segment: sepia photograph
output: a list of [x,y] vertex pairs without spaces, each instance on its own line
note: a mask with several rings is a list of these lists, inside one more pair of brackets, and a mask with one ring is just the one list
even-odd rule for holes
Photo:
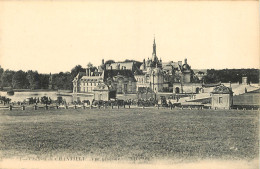
[[0,4],[0,169],[122,169],[166,169],[170,168],[189,169],[259,169],[259,145],[260,79],[259,68],[260,59],[259,28],[259,1],[202,1],[198,0],[168,1],[145,0],[141,1],[104,1],[40,0],[36,1],[2,0]]

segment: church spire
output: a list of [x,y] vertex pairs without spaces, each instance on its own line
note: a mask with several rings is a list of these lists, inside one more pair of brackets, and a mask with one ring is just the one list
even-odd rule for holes
[[153,57],[155,55],[156,57],[156,48],[155,37],[154,37],[153,50]]
[[157,62],[158,59],[156,53],[156,47],[155,38],[154,36],[153,50],[152,57],[152,61]]

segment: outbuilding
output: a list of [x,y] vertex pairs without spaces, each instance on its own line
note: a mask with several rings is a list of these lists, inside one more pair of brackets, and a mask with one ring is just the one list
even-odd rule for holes
[[233,103],[233,93],[232,89],[223,85],[221,85],[214,88],[212,94],[212,99],[211,101],[213,110],[214,109],[230,109],[232,107]]
[[100,100],[107,101],[111,99],[112,98],[116,98],[116,90],[113,89],[107,85],[103,83],[102,83],[98,85],[93,89],[94,93],[94,99],[96,100]]

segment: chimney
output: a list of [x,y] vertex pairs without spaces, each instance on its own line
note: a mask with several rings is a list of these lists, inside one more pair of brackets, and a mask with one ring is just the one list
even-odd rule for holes
[[104,59],[102,59],[102,65],[104,65]]
[[187,64],[187,58],[185,58],[184,63],[185,64]]
[[89,68],[86,68],[86,75],[89,76]]

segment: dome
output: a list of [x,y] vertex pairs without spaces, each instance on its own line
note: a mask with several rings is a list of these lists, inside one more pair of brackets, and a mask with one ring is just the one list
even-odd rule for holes
[[219,85],[221,86],[218,86],[214,88],[212,93],[215,94],[229,94],[233,93],[231,88],[227,87],[223,85]]
[[190,70],[190,66],[187,64],[183,64],[182,68],[185,70]]

